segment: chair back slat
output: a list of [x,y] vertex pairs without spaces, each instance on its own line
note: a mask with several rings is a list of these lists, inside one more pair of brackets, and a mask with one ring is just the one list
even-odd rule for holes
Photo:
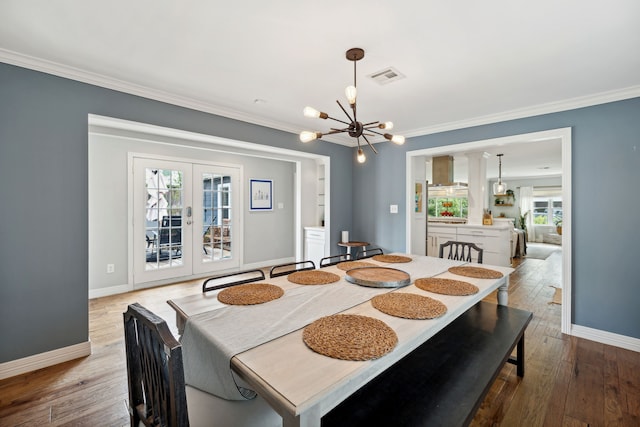
[[325,257],[320,260],[319,267],[321,268],[330,266],[335,265],[341,262],[349,261],[352,259],[351,254],[347,253],[344,254],[334,255],[333,255]]
[[287,275],[293,272],[300,271],[311,270],[315,269],[315,262],[308,260],[304,261],[290,263],[287,263],[274,266],[270,269],[269,277],[272,278]]
[[448,247],[448,259],[470,262],[474,262],[473,258],[474,252],[477,257],[477,263],[482,264],[483,262],[483,249],[479,247],[475,244],[470,242],[448,241],[448,242],[441,244],[439,248],[439,257],[444,259],[444,252]]
[[127,312],[123,313],[129,394],[129,407],[131,426],[138,426],[141,421],[146,426],[182,427],[189,425],[181,347],[179,343],[171,333],[165,321],[140,305],[136,303],[128,306]]
[[220,275],[209,278],[205,280],[202,286],[202,292],[204,293],[215,290],[248,283],[266,279],[263,271],[259,269],[253,269],[233,273]]

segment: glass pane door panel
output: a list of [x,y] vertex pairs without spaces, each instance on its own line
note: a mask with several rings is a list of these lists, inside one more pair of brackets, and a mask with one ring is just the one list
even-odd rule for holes
[[201,206],[195,206],[194,225],[202,217],[201,251],[200,263],[193,266],[196,272],[212,271],[239,266],[239,258],[236,254],[235,234],[233,230],[236,221],[234,217],[235,189],[237,185],[239,173],[236,168],[209,165],[194,165],[194,177],[196,175],[201,188],[193,188],[196,192],[201,191]]
[[135,157],[133,161],[134,169],[133,244],[134,284],[183,276],[192,274],[192,253],[191,220],[188,214],[191,196],[191,164],[164,160]]
[[174,267],[183,265],[182,240],[183,230],[182,226],[183,208],[184,204],[183,171],[178,170],[146,167],[144,172],[147,177],[145,201],[146,207],[146,233],[147,245],[145,249],[145,271]]

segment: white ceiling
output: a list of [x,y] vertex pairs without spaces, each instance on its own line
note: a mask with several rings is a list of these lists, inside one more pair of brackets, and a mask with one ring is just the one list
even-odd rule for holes
[[[358,117],[362,122],[393,120],[396,132],[407,137],[640,96],[640,1],[632,0],[587,1],[583,0],[493,1],[462,0],[455,2],[429,0],[361,1],[327,0],[223,1],[115,0],[96,2],[81,0],[1,0],[0,5],[0,61],[36,69],[296,133],[302,130],[328,131],[331,122],[304,118],[301,110],[308,104],[337,118],[343,118],[335,99],[344,100],[344,87],[352,83],[354,65],[345,59],[345,51],[353,46],[363,48],[367,54],[358,64]],[[366,76],[392,66],[407,77],[384,86],[372,81]],[[539,158],[540,146],[523,157],[532,168],[557,165],[559,158]],[[505,169],[516,165],[515,155],[504,153]],[[351,138],[331,138],[333,142],[351,145]]]

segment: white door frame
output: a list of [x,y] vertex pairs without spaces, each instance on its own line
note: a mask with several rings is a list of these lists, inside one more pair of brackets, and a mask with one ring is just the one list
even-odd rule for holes
[[[190,168],[187,175],[191,176],[190,181],[196,178],[192,175],[196,165],[210,166],[214,168],[218,167],[236,170],[238,180],[236,191],[240,193],[235,197],[236,209],[234,220],[243,225],[243,203],[244,197],[241,184],[243,175],[243,166],[219,162],[203,161],[198,159],[175,157],[146,153],[139,153],[129,152],[128,157],[129,169],[128,190],[129,197],[128,214],[131,220],[128,225],[128,235],[131,236],[128,243],[129,263],[133,268],[129,269],[129,281],[133,289],[138,289],[161,284],[167,281],[174,281],[176,277],[184,277],[185,275],[172,276],[168,278],[163,277],[156,280],[146,280],[141,282],[135,278],[135,273],[139,266],[135,264],[135,255],[140,249],[136,243],[140,240],[135,234],[136,229],[135,222],[140,212],[135,208],[136,181],[134,177],[134,165],[136,159],[140,159],[158,162],[167,162],[186,165]],[[198,254],[195,250],[199,243],[195,241],[196,237],[193,233],[193,226],[183,221],[183,232],[182,239],[185,244],[183,248],[183,261],[188,261],[189,265],[185,264],[181,271],[185,271],[188,266],[189,273],[185,276],[196,276],[204,274],[211,274],[211,272],[203,272],[194,267]],[[237,251],[237,256],[234,260],[234,265],[227,268],[235,268],[243,263],[243,250],[242,246],[243,238],[243,227],[240,225],[237,229],[234,239],[234,247]],[[198,215],[195,211],[197,204],[193,201],[190,206],[194,212],[191,218],[194,222]],[[201,196],[197,194],[191,194],[191,200]],[[191,257],[187,256],[185,250],[192,252]],[[198,186],[189,187],[189,193]],[[185,203],[184,209],[188,208]]]
[[[303,228],[302,209],[301,202],[303,180],[302,161],[307,160],[313,160],[325,165],[325,230],[329,236],[331,232],[330,205],[330,157],[326,155],[321,155],[261,144],[242,141],[137,122],[104,116],[88,114],[89,131],[100,135],[100,131],[91,131],[92,127],[97,128],[112,129],[118,132],[139,135],[130,137],[136,139],[142,137],[144,140],[166,146],[184,146],[178,141],[182,140],[197,143],[201,146],[190,146],[190,148],[213,152],[221,152],[243,156],[263,158],[291,162],[295,164],[296,183],[295,190],[295,260],[302,260],[304,255]],[[102,296],[133,290],[133,282],[132,271],[128,268],[127,286],[118,286],[115,292],[99,293]],[[325,252],[329,253],[331,239],[327,238],[325,244]],[[129,187],[128,206],[132,205],[132,193]],[[128,262],[131,266],[132,248],[128,247],[129,254]],[[158,142],[154,136],[160,139],[169,140],[177,142]],[[212,143],[225,149],[205,146]],[[133,167],[128,163],[128,171]],[[129,221],[129,233],[131,225]]]
[[[572,189],[571,173],[572,169],[571,160],[572,128],[562,128],[496,138],[410,151],[406,152],[406,220],[406,252],[411,254],[411,246],[412,226],[411,215],[413,211],[414,191],[413,158],[417,156],[432,156],[452,153],[462,151],[477,151],[488,147],[548,139],[560,139],[562,150],[562,182],[563,214],[565,218],[571,219],[571,199]],[[561,333],[571,334],[571,320],[572,316],[571,295],[572,290],[571,269],[572,254],[571,250],[572,220],[563,222],[562,245],[562,300]]]

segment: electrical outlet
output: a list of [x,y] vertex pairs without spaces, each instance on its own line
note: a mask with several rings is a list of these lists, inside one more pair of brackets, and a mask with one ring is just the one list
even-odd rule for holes
[[113,264],[107,264],[107,273],[110,274],[115,272],[115,265]]
[[390,213],[398,213],[398,205],[390,205]]

